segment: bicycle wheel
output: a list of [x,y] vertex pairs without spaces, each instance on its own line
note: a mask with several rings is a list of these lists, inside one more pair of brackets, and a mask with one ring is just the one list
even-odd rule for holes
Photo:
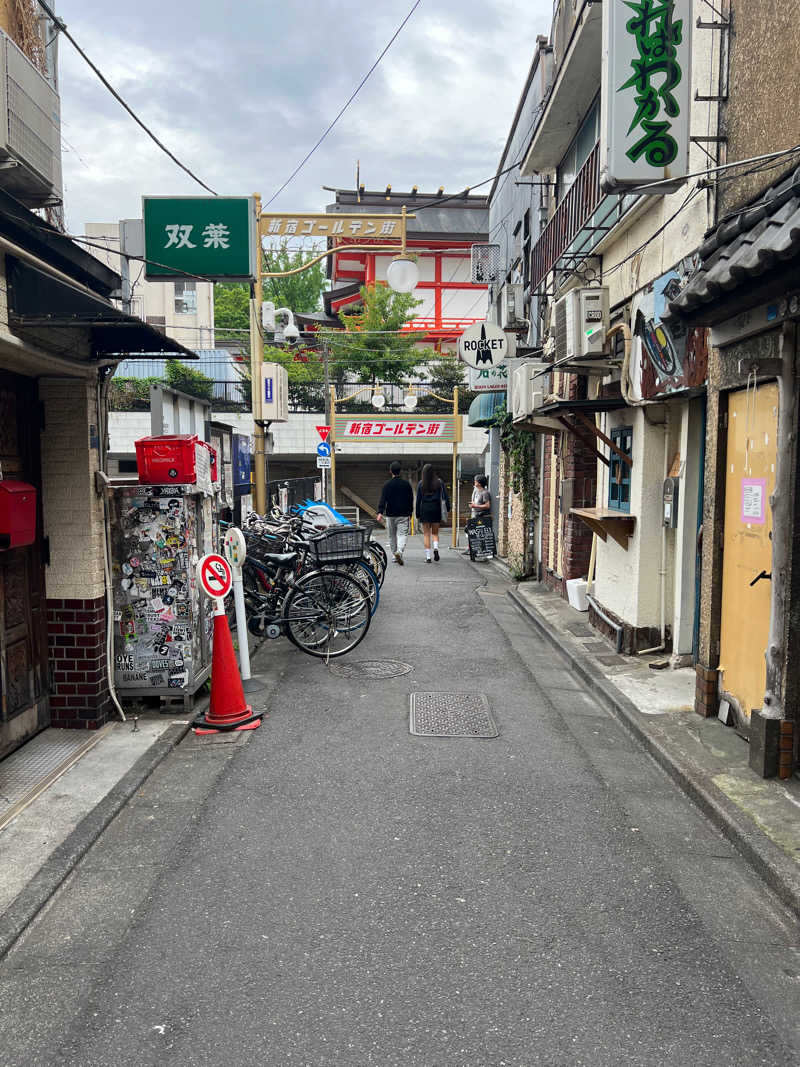
[[301,577],[285,599],[283,610],[283,618],[287,635],[298,648],[310,655],[322,658],[342,656],[356,647],[366,634],[371,621],[369,597],[356,579],[342,570],[325,570],[311,572]]
[[365,547],[372,551],[381,558],[384,570],[388,567],[388,555],[382,543],[378,541],[370,539],[366,543]]
[[339,564],[335,569],[344,571],[357,580],[369,598],[370,602],[370,615],[374,615],[380,601],[380,585],[377,576],[366,559],[347,564]]
[[382,587],[385,578],[386,568],[386,562],[384,557],[378,550],[374,541],[365,543],[364,560],[368,564],[375,574],[378,580],[378,584]]

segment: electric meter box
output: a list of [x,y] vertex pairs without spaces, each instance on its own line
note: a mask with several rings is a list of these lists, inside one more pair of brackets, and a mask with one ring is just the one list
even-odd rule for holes
[[262,410],[262,417],[264,421],[273,422],[288,422],[288,373],[285,367],[277,363],[265,362],[262,366],[261,388]]
[[37,492],[34,486],[23,482],[9,479],[0,481],[0,549],[10,549],[30,545],[35,541],[36,525],[36,504]]
[[678,520],[679,479],[675,477],[669,477],[664,480],[663,489],[663,525],[668,528],[676,528]]

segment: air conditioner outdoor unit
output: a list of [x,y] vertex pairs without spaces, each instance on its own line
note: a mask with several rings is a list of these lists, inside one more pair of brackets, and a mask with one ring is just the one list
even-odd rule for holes
[[62,181],[59,95],[25,55],[9,37],[0,30],[0,163],[12,165],[0,167],[0,186],[29,206],[37,206],[62,201]]
[[556,361],[569,360],[571,365],[567,370],[574,368],[578,373],[608,373],[609,360],[602,355],[609,323],[609,296],[607,287],[573,289],[555,303],[554,328]]
[[510,403],[513,421],[518,421],[529,417],[542,406],[544,401],[546,376],[542,373],[549,368],[549,364],[537,361],[523,363],[513,370],[510,382]]
[[513,327],[525,323],[523,300],[523,286],[518,284],[506,284],[501,291],[501,324],[503,328]]

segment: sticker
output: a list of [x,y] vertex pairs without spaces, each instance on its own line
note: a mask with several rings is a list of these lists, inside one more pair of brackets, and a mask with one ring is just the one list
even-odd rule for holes
[[130,563],[122,563],[122,573],[127,576],[132,575],[133,569]]
[[162,621],[167,622],[172,622],[176,617],[171,610],[168,609],[163,612],[159,616]]
[[158,577],[158,573],[156,570],[148,568],[141,568],[140,571],[139,577],[148,579],[152,580]]
[[188,641],[190,637],[190,630],[188,626],[178,625],[172,626],[172,636],[177,641]]
[[766,520],[765,511],[766,479],[745,478],[741,479],[741,523],[763,525]]
[[170,673],[169,678],[169,688],[180,688],[188,684],[188,672],[183,671],[183,672]]
[[164,672],[159,672],[150,674],[150,683],[152,687],[157,687],[164,688],[168,686],[167,674]]
[[167,593],[162,597],[164,604],[168,605],[172,605],[175,600],[174,596]]
[[123,616],[121,610],[115,610],[113,615],[115,623],[121,621]]
[[132,671],[134,668],[134,660],[132,655],[117,655],[115,658],[115,666],[118,671]]
[[129,578],[123,578],[120,583],[122,590],[127,591],[131,588],[132,584],[132,580]]
[[156,651],[157,655],[161,657],[167,657],[169,654],[169,646],[165,641],[157,646]]
[[139,567],[140,561],[139,556],[134,556],[130,558],[130,563],[133,568]]
[[178,618],[187,618],[189,615],[189,607],[188,603],[179,603],[175,605],[175,613]]
[[164,670],[169,668],[169,660],[163,657],[158,659],[154,659],[150,661],[150,670],[153,671]]
[[147,680],[148,676],[146,672],[123,672],[121,675],[121,681],[125,683],[136,682],[144,682]]

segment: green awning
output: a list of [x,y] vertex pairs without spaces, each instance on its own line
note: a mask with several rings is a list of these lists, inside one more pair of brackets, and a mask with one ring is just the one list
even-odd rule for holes
[[471,403],[468,411],[467,420],[468,426],[485,427],[489,425],[495,412],[506,404],[506,390],[496,392],[482,392]]

